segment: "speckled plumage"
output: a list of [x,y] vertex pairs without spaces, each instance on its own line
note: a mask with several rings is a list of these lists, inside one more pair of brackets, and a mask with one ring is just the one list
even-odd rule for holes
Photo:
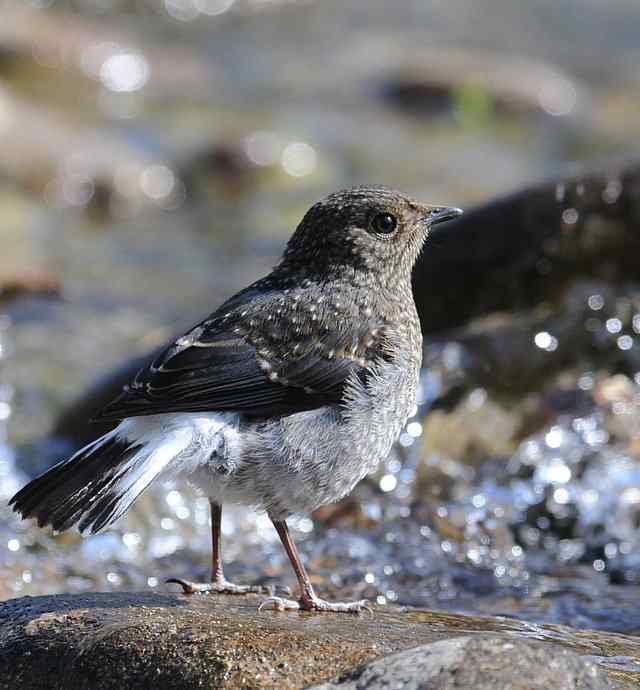
[[421,357],[421,333],[411,288],[411,270],[432,224],[455,216],[459,210],[422,205],[397,192],[379,187],[360,187],[332,195],[314,205],[305,215],[272,273],[231,298],[210,316],[167,347],[103,412],[103,419],[122,420],[117,428],[24,488],[12,500],[17,511],[63,530],[77,522],[83,530],[98,531],[118,518],[157,476],[184,476],[201,488],[217,509],[225,502],[241,502],[267,511],[277,529],[286,530],[285,518],[293,513],[308,512],[344,496],[387,455],[413,407]]

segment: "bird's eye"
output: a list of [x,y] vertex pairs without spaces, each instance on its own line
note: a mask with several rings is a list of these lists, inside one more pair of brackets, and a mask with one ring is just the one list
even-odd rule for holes
[[386,213],[378,213],[371,219],[371,227],[374,232],[382,234],[390,234],[397,228],[397,220],[392,214]]

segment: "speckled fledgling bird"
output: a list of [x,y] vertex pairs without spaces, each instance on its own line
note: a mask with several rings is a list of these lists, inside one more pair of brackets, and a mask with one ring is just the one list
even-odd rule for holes
[[17,512],[61,531],[78,524],[80,530],[95,533],[117,520],[156,477],[187,477],[209,497],[212,511],[212,581],[203,585],[175,579],[187,593],[207,591],[237,593],[261,591],[259,587],[235,585],[224,578],[220,553],[221,505],[226,502],[244,503],[266,511],[280,536],[301,586],[300,601],[272,597],[265,601],[276,608],[358,612],[367,602],[331,603],[317,597],[289,534],[285,518],[295,513],[306,513],[344,496],[387,455],[413,407],[421,358],[421,333],[411,288],[411,271],[431,226],[461,214],[459,209],[419,204],[402,194],[382,187],[360,187],[333,194],[311,207],[288,243],[283,258],[271,273],[228,300],[218,310],[169,346],[143,370],[103,412],[100,419],[120,421],[117,427],[28,484],[10,500]]

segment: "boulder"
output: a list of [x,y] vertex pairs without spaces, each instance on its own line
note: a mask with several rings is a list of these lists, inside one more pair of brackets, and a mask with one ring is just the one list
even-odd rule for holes
[[445,640],[407,650],[375,660],[335,680],[311,686],[308,690],[371,690],[375,688],[411,690],[567,690],[607,690],[612,688],[603,670],[569,649],[522,640],[508,640],[503,637],[460,637]]
[[[612,687],[640,688],[640,638],[594,631],[579,631],[556,625],[543,626],[499,617],[484,617],[377,606],[372,615],[320,614],[258,610],[259,596],[234,597],[161,593],[90,593],[13,599],[0,604],[0,690],[107,690],[148,689],[185,690],[194,688],[255,689],[262,688],[295,689],[339,676],[360,687],[358,678],[373,678],[381,672],[380,683],[372,681],[368,689],[399,687],[398,683],[385,685],[382,679],[400,666],[422,668],[421,674],[440,673],[442,678],[460,678],[457,688],[477,688],[483,673],[495,681],[493,687],[606,688],[605,677]],[[401,664],[390,654],[443,640],[445,646],[427,647],[407,658]],[[528,682],[540,678],[552,679],[545,685],[498,685],[519,675]],[[367,662],[385,657],[375,665],[361,668]]]

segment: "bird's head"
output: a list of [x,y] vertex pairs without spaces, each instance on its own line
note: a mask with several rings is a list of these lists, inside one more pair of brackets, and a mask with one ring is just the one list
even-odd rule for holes
[[326,275],[347,274],[372,274],[378,276],[383,283],[408,277],[432,225],[460,216],[462,212],[459,208],[422,204],[397,191],[377,186],[362,186],[335,193],[314,204],[306,214],[288,244],[280,267],[289,270]]

